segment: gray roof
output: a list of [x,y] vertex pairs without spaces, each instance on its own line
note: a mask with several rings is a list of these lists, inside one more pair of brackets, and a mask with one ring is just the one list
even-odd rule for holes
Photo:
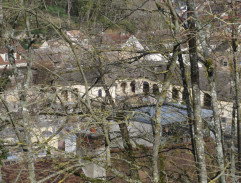
[[[186,122],[188,119],[187,115],[186,106],[179,104],[166,104],[161,107],[161,108],[162,125],[172,124],[177,123]],[[134,115],[132,119],[130,120],[132,120],[145,123],[152,123],[155,115],[155,106],[143,106],[145,107],[136,108],[134,111]],[[212,110],[202,109],[202,118],[207,119],[211,118],[212,116]]]

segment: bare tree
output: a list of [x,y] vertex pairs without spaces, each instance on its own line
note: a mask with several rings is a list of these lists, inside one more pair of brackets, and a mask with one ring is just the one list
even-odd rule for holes
[[203,134],[202,130],[203,128],[203,124],[201,114],[201,109],[200,92],[199,81],[200,83],[199,76],[198,58],[197,51],[197,40],[196,35],[197,37],[196,26],[196,22],[194,18],[195,16],[194,11],[195,13],[195,2],[191,0],[188,0],[187,3],[188,19],[189,39],[189,54],[191,66],[191,81],[192,85],[193,105],[194,127],[195,135],[194,137],[196,150],[196,154],[198,169],[198,174],[199,182],[203,183],[207,182],[207,174],[205,157],[204,146]]
[[68,2],[68,26],[70,29],[71,17],[70,13],[72,6],[72,1],[70,0],[68,0],[67,4]]
[[212,103],[212,107],[214,119],[215,133],[215,140],[217,147],[216,147],[218,163],[219,167],[220,173],[223,174],[220,178],[220,182],[226,182],[225,178],[224,167],[225,167],[224,163],[225,159],[224,157],[222,139],[221,124],[219,108],[218,106],[217,91],[215,76],[215,68],[213,60],[210,58],[210,54],[208,48],[207,41],[206,43],[207,38],[203,29],[202,30],[202,26],[199,21],[199,16],[197,11],[195,11],[197,28],[199,29],[198,36],[199,37],[203,52],[204,60],[205,58],[204,64],[206,67],[210,89]]
[[[118,5],[111,1],[107,6],[101,1],[92,0],[83,5],[85,12],[83,16],[87,19],[88,29],[85,34],[88,43],[73,41],[63,28],[62,20],[52,17],[47,8],[48,4],[43,7],[25,3],[18,7],[14,5],[4,4],[4,10],[6,17],[3,28],[7,36],[3,45],[8,49],[8,56],[16,85],[18,109],[23,111],[18,119],[11,106],[13,104],[1,95],[1,121],[13,130],[18,139],[13,147],[19,147],[23,150],[24,158],[23,163],[27,164],[29,182],[44,182],[60,175],[61,171],[66,173],[65,178],[73,174],[91,182],[104,180],[107,176],[91,178],[86,178],[79,170],[93,164],[105,170],[111,179],[117,178],[129,182],[143,182],[143,173],[151,182],[164,182],[170,180],[196,182],[196,177],[191,177],[190,173],[177,165],[172,161],[173,168],[170,173],[165,171],[165,167],[169,162],[165,161],[166,153],[177,150],[184,150],[194,153],[189,160],[194,156],[194,162],[189,163],[193,166],[196,162],[197,175],[200,182],[208,182],[207,166],[212,165],[216,166],[214,154],[204,149],[204,142],[200,84],[198,61],[202,60],[198,56],[198,39],[202,47],[201,51],[204,64],[206,68],[211,93],[212,107],[215,130],[216,154],[218,165],[218,175],[209,174],[214,177],[212,181],[226,182],[226,173],[222,141],[220,111],[218,104],[218,92],[216,83],[214,62],[208,49],[204,28],[197,12],[194,0],[187,0],[187,20],[179,16],[175,5],[171,0],[161,1],[138,1],[136,7],[129,5],[127,1],[118,3],[125,5]],[[187,112],[188,130],[192,143],[192,149],[190,144],[177,144],[172,146],[164,141],[163,133],[170,133],[167,128],[163,127],[162,111],[165,106],[176,68],[179,60],[182,85],[180,90],[184,89]],[[154,43],[147,31],[138,44],[147,43],[142,49],[129,49],[127,45],[123,46],[119,43],[124,41],[121,36],[131,37],[124,31],[119,31],[120,25],[132,20],[136,16],[152,15],[158,13],[160,14],[168,26],[168,38],[169,48],[163,46],[162,42]],[[135,127],[132,116],[141,113],[131,106],[138,103],[141,98],[148,107],[150,107],[148,102],[155,104],[155,115],[151,119],[151,123],[143,125],[150,134],[146,134],[139,132],[138,136],[133,137],[132,131]],[[60,164],[56,166],[60,169],[39,180],[35,169],[38,153],[43,150],[47,151],[46,156],[49,160],[65,158],[71,162],[64,167]],[[56,44],[58,48],[57,55],[62,55],[67,61],[60,64],[55,61],[50,61],[45,57],[52,57],[44,55],[42,60],[50,63],[38,62],[32,48],[36,42],[41,45],[41,49]],[[239,105],[239,70],[237,64],[237,27],[233,27],[232,41],[235,89],[235,101],[237,108]],[[77,148],[72,152],[68,152],[56,147],[52,147],[52,141],[64,141],[72,135],[78,140],[69,146]],[[111,32],[110,37],[118,38],[119,47],[113,44],[108,45],[103,42],[105,32],[93,36],[94,29],[98,27]],[[35,71],[39,73],[40,69],[53,82],[46,84],[33,85],[32,80]],[[17,66],[17,51],[26,61],[25,76],[20,79],[20,70]],[[191,84],[192,90],[189,95],[189,83],[186,73],[189,68],[183,60],[182,54],[188,54],[191,65]],[[68,27],[75,19],[70,12],[75,5],[75,1],[67,0],[67,19]],[[41,29],[47,30],[53,33],[55,39],[50,41],[43,39],[39,43]],[[27,47],[26,51],[20,52],[12,45],[12,41],[23,41]],[[145,60],[148,56],[160,55],[166,59],[165,63],[153,62]],[[101,153],[94,153],[95,149],[89,146],[84,146],[85,141],[92,141],[88,145],[97,143],[102,145]],[[43,117],[48,118],[46,128],[54,128],[51,134],[44,134],[40,122],[45,121]],[[147,141],[152,147],[144,147],[136,142],[140,139]],[[232,180],[235,181],[234,164],[234,151],[232,151]],[[77,79],[64,77],[65,75],[78,73]],[[147,9],[146,3],[154,3],[155,9]],[[24,38],[18,39],[13,35],[23,32]],[[188,43],[189,48],[186,52],[180,48]],[[153,37],[164,41],[164,37],[157,38],[156,33],[150,32]],[[239,122],[239,110],[234,110],[233,121],[235,117],[235,111]],[[114,149],[118,140],[124,145]],[[54,2],[66,7],[66,1]],[[172,104],[181,110],[185,108],[178,104]],[[159,70],[164,65],[168,65],[164,72]],[[99,138],[97,142],[93,141],[95,134]],[[172,137],[180,141],[181,137],[176,135]],[[235,149],[235,141],[233,140],[231,149]],[[15,26],[10,26],[8,21],[12,21]],[[56,156],[52,158],[52,153],[57,151]],[[111,34],[117,29],[118,35]],[[16,180],[22,175],[20,170]],[[113,131],[115,123],[118,130]],[[206,162],[205,156],[212,160]],[[139,13],[131,18],[135,11]],[[148,131],[151,126],[154,133]],[[133,80],[141,80],[141,84]],[[133,37],[135,44],[138,40]],[[232,132],[235,131],[233,122]],[[104,12],[109,8],[111,12]],[[152,86],[153,92],[149,92]],[[112,94],[112,88],[116,93]],[[137,90],[143,90],[138,94]],[[160,93],[158,86],[161,86]],[[68,63],[72,67],[67,67]],[[121,82],[126,83],[121,86]],[[88,35],[89,28],[91,33]]]
[[241,127],[240,122],[241,124],[240,103],[239,95],[240,91],[239,86],[240,79],[239,72],[239,68],[237,62],[238,43],[237,42],[237,27],[235,23],[236,22],[235,19],[237,16],[237,1],[232,0],[232,5],[231,3],[232,9],[232,16],[235,17],[233,21],[231,22],[233,23],[232,26],[231,31],[232,29],[232,50],[233,58],[234,74],[235,92],[236,105],[237,115],[237,128],[238,154],[238,162],[237,166],[238,170],[240,170],[241,154]]

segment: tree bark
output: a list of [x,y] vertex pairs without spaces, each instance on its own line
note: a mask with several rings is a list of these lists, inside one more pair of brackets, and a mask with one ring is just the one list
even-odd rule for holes
[[[218,105],[217,92],[215,76],[214,64],[210,56],[207,45],[206,40],[206,35],[202,28],[199,21],[199,17],[196,10],[195,10],[195,14],[197,19],[197,26],[199,30],[198,35],[201,45],[203,51],[203,55],[205,60],[204,63],[206,68],[211,94],[211,99],[213,114],[214,121],[215,137],[216,148],[217,158],[219,168],[219,172],[225,171],[224,170],[224,166],[225,168],[224,161],[225,157],[224,156],[222,138],[222,130],[220,117],[220,113]],[[221,183],[225,183],[226,182],[225,173],[223,173],[220,177],[220,181]]]
[[235,125],[236,109],[236,104],[234,100],[233,105],[232,118],[231,135],[231,152],[230,156],[231,168],[230,166],[231,181],[232,183],[236,183],[237,181],[237,179],[235,175],[236,171],[235,164],[235,136],[236,130]]
[[174,46],[173,51],[173,55],[171,61],[171,62],[167,76],[162,86],[162,90],[160,94],[157,99],[157,103],[156,105],[154,123],[155,123],[154,128],[154,140],[152,156],[153,177],[153,181],[154,183],[158,183],[160,180],[160,175],[158,166],[159,154],[159,150],[161,143],[162,132],[161,115],[161,108],[163,104],[165,101],[168,89],[170,85],[170,81],[172,74],[174,71],[175,70],[178,53],[178,47],[181,45],[177,44],[179,45]]
[[[214,72],[213,68],[207,68],[208,76],[209,83],[211,92],[211,98],[213,113],[214,120],[215,136],[216,147],[217,159],[220,173],[223,171],[225,167],[224,162],[225,157],[224,156],[222,140],[222,132],[219,108],[218,107],[218,102],[217,98],[216,85],[214,77]],[[224,172],[222,176],[220,176],[220,181],[221,183],[225,183],[226,181],[225,174]]]
[[[0,39],[2,37],[2,33],[3,23],[3,15],[2,4],[2,0],[0,0]],[[3,182],[2,177],[2,166],[0,163],[0,182]]]
[[236,0],[232,0],[232,5],[231,3],[232,9],[232,23],[234,23],[230,26],[232,26],[232,52],[233,58],[234,74],[235,92],[235,98],[237,114],[237,133],[238,151],[238,155],[237,170],[241,171],[241,114],[240,99],[239,101],[240,95],[240,87],[239,89],[240,81],[240,77],[239,72],[240,70],[238,64],[238,60],[237,56],[238,52],[238,40],[237,25],[235,24],[237,15],[237,2]]
[[3,27],[3,13],[2,4],[2,0],[0,0],[0,39],[2,36],[3,29],[2,31]]
[[70,28],[71,21],[71,17],[70,13],[72,6],[72,0],[69,0],[67,1],[68,5],[68,11],[67,9],[68,18],[67,22],[68,24],[68,28]]
[[188,34],[189,39],[188,43],[189,47],[189,54],[191,66],[191,78],[192,88],[193,102],[194,126],[195,134],[194,138],[196,146],[196,154],[197,162],[198,168],[197,166],[198,178],[200,183],[206,183],[207,181],[207,174],[205,157],[205,153],[203,135],[203,128],[202,115],[201,117],[202,112],[200,96],[199,79],[199,71],[197,55],[196,31],[196,22],[194,18],[195,16],[194,12],[195,10],[195,5],[194,0],[187,0],[188,20],[189,36]]
[[[176,13],[170,0],[166,0],[166,4],[171,14],[172,19],[172,23],[175,25],[170,25],[173,33],[174,38],[176,41],[173,47],[172,58],[171,56],[170,64],[168,67],[168,73],[165,75],[163,84],[162,85],[162,89],[160,93],[157,97],[157,101],[156,105],[154,121],[154,140],[152,156],[152,160],[153,178],[153,183],[157,183],[163,180],[161,179],[158,166],[159,155],[159,151],[161,144],[162,131],[161,116],[161,110],[162,106],[166,99],[167,92],[170,85],[170,81],[173,73],[176,67],[176,61],[177,61],[180,44],[177,40],[176,36],[178,31],[179,31],[179,27],[178,18]],[[156,1],[155,2],[158,9],[162,9],[160,4]]]
[[[35,175],[34,160],[32,148],[31,139],[29,130],[30,124],[30,118],[29,113],[27,107],[26,98],[29,84],[30,83],[26,82],[30,80],[26,79],[28,80],[23,84],[23,89],[20,85],[17,87],[19,92],[20,103],[22,108],[23,118],[23,124],[22,122],[23,129],[23,133],[18,133],[19,135],[19,142],[23,144],[23,146],[22,146],[26,162],[28,166],[28,173],[29,179],[31,183],[35,183],[36,181]],[[14,69],[14,76],[17,81],[18,72],[18,69],[17,69],[13,53],[15,51],[10,49],[8,52],[9,60]],[[27,78],[29,78],[30,76],[29,69],[32,69],[29,67],[27,72]]]
[[192,152],[194,157],[195,163],[196,161],[196,157],[194,136],[194,126],[193,122],[192,111],[190,99],[190,96],[188,88],[188,83],[186,75],[185,65],[184,64],[182,55],[181,50],[181,49],[179,46],[178,53],[178,59],[180,67],[182,79],[183,87],[183,95],[185,95],[186,104],[188,117],[189,121],[189,131],[191,138],[192,148]]

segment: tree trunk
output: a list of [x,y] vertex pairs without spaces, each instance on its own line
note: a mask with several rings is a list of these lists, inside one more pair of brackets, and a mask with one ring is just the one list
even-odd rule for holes
[[67,9],[68,18],[67,22],[68,24],[68,28],[70,28],[71,18],[70,12],[72,7],[72,0],[68,0],[67,4],[68,2],[68,11]]
[[231,181],[232,183],[236,183],[237,181],[237,179],[235,175],[236,170],[235,165],[235,135],[236,131],[235,126],[236,108],[236,104],[234,100],[233,104],[232,119],[231,134],[231,153],[230,157],[231,167],[230,166]]
[[198,178],[200,183],[206,183],[207,181],[207,174],[205,157],[205,153],[203,135],[203,128],[202,115],[201,117],[202,112],[200,96],[199,77],[199,71],[197,55],[196,31],[196,22],[194,18],[195,5],[193,0],[187,0],[188,17],[189,39],[188,43],[189,45],[189,54],[191,66],[191,76],[192,90],[193,100],[194,126],[195,134],[194,138],[196,146],[196,154],[197,162],[198,168],[197,166]]
[[89,0],[87,8],[87,11],[85,17],[86,15],[86,22],[88,26],[89,24],[90,17],[91,11],[91,10],[93,7],[93,0]]
[[220,176],[220,181],[221,183],[225,183],[226,182],[225,173],[222,173],[222,171],[224,171],[225,166],[224,163],[224,157],[222,139],[222,131],[220,118],[220,114],[218,106],[217,94],[216,89],[216,85],[214,77],[214,72],[212,67],[212,69],[208,69],[207,67],[208,77],[211,93],[211,97],[213,113],[214,120],[215,136],[216,148],[217,158],[220,174],[221,172],[222,174],[222,176]]
[[[127,154],[127,158],[130,163],[131,161],[130,168],[130,173],[132,178],[137,180],[139,179],[138,170],[136,170],[135,166],[131,166],[135,164],[135,159],[133,155],[133,149],[130,138],[128,129],[126,124],[124,120],[124,122],[119,121],[118,123],[120,130],[123,143],[124,148]],[[106,94],[107,99],[109,100],[110,104],[112,107],[113,113],[117,113],[116,112],[116,106],[114,101],[109,90],[108,86],[106,85],[105,76],[102,70],[102,64],[100,64],[99,72],[101,76],[101,82]],[[117,114],[113,114],[115,115]]]
[[[216,148],[217,158],[219,168],[219,172],[223,174],[220,177],[220,181],[221,183],[225,183],[226,182],[225,173],[221,172],[224,171],[224,166],[225,168],[224,161],[225,157],[224,156],[222,138],[222,130],[221,126],[220,113],[218,105],[217,93],[215,77],[214,64],[210,56],[207,45],[206,40],[206,35],[202,28],[202,27],[197,19],[197,26],[199,30],[198,34],[200,42],[202,47],[204,59],[205,59],[204,63],[206,68],[209,84],[211,93],[211,98],[213,114],[214,121],[215,135]],[[196,18],[199,19],[197,12],[195,12]]]
[[[175,25],[170,25],[173,33],[174,38],[176,41],[175,45],[173,47],[172,58],[171,56],[170,64],[168,67],[168,73],[165,75],[163,85],[162,83],[162,88],[161,93],[157,96],[157,100],[155,112],[154,123],[154,140],[152,156],[152,160],[153,178],[153,182],[156,183],[163,181],[160,176],[158,165],[159,155],[159,151],[161,144],[162,131],[161,116],[161,108],[166,99],[167,91],[170,85],[170,80],[174,71],[176,67],[176,62],[178,57],[178,53],[180,45],[177,39],[176,38],[177,32],[179,31],[179,27],[178,18],[170,0],[166,0],[166,4],[168,7],[172,17],[172,23]],[[158,10],[162,8],[159,3],[156,1],[155,2]]]
[[158,166],[159,154],[159,150],[161,143],[162,130],[161,117],[161,108],[166,98],[167,91],[170,85],[170,81],[172,74],[174,71],[175,70],[178,53],[178,49],[179,45],[173,47],[173,54],[171,62],[168,73],[162,86],[162,90],[160,94],[157,99],[157,103],[156,105],[154,123],[155,123],[154,132],[154,140],[152,157],[153,177],[153,181],[154,183],[158,183],[160,180],[160,175]]
[[231,25],[232,27],[232,52],[233,58],[234,74],[235,92],[235,98],[237,114],[237,133],[238,151],[238,159],[237,168],[240,172],[241,170],[241,113],[240,109],[241,110],[239,98],[240,96],[239,97],[240,88],[239,90],[240,81],[239,70],[237,54],[238,54],[238,40],[237,25],[235,24],[236,20],[235,19],[237,16],[237,2],[236,0],[232,0],[232,15],[233,21],[232,19],[233,24]]
[[2,183],[3,182],[2,171],[2,164],[0,164],[0,182]]
[[178,53],[179,51],[178,58],[178,59],[180,67],[182,79],[184,91],[183,89],[183,95],[185,96],[187,111],[189,122],[189,131],[191,138],[192,148],[192,152],[194,157],[195,163],[196,161],[196,157],[194,136],[194,127],[193,122],[192,111],[190,99],[190,95],[188,89],[188,83],[186,75],[185,64],[184,66],[183,58],[181,52],[181,48],[179,47]]
[[108,123],[106,120],[104,124],[103,123],[103,128],[105,139],[105,145],[106,155],[107,167],[110,167],[111,165],[111,159],[110,146],[109,131],[107,126],[106,126]]
[[0,38],[2,37],[3,29],[2,31],[3,27],[3,13],[2,4],[2,0],[0,0]]
[[[30,118],[26,102],[27,92],[29,88],[29,80],[28,78],[25,83],[23,85],[24,88],[23,88],[18,84],[17,83],[18,87],[17,88],[19,92],[20,103],[22,108],[23,120],[22,126],[23,128],[23,133],[18,133],[19,135],[19,142],[24,145],[22,145],[25,160],[28,166],[28,177],[31,183],[35,183],[36,181],[35,175],[34,160],[31,141],[30,133],[29,131],[30,123],[29,123],[31,119]],[[10,49],[8,52],[9,60],[14,69],[14,74],[16,81],[17,79],[18,73],[18,69],[17,69],[13,53],[15,51]],[[31,71],[28,69],[31,69],[30,65],[29,67],[28,65],[27,78],[31,77],[30,76]]]

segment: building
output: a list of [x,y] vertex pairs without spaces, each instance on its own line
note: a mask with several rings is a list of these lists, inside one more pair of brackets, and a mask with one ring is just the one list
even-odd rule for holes
[[[10,41],[11,47],[13,48],[14,54],[13,52],[14,60],[15,62],[17,67],[26,67],[27,63],[23,56],[26,52],[18,41]],[[3,44],[0,48],[0,69],[2,69],[7,65],[9,65],[10,67],[8,48]]]

